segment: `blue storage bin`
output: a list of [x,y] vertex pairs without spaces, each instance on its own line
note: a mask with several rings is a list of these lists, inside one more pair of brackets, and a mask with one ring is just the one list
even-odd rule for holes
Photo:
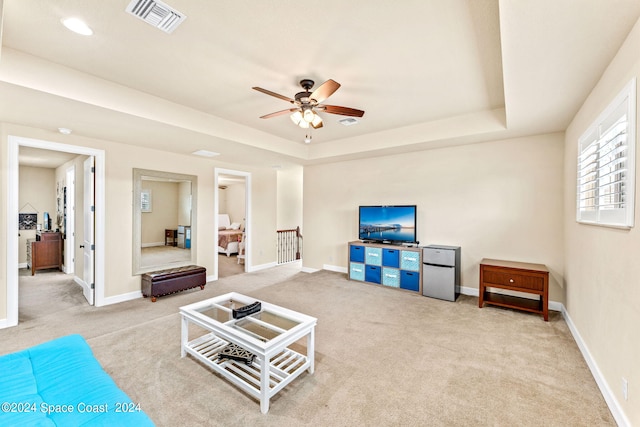
[[400,267],[399,262],[399,255],[400,251],[396,249],[390,249],[384,248],[382,255],[382,264],[383,266],[399,268]]
[[364,264],[357,263],[351,262],[350,265],[350,279],[355,280],[364,281],[365,271]]
[[364,255],[364,246],[352,245],[350,245],[350,258],[349,256],[350,261],[355,262],[359,262],[363,263],[365,258]]
[[402,270],[415,271],[420,271],[420,253],[416,251],[408,251],[402,250],[401,253],[400,267]]
[[381,284],[381,267],[372,265],[366,265],[365,268],[365,281],[368,282],[374,283]]
[[419,291],[419,283],[420,273],[411,271],[406,271],[402,270],[400,273],[400,288],[415,291]]
[[365,263],[369,265],[380,266],[382,265],[382,248],[374,247],[365,247]]
[[395,287],[400,287],[400,270],[391,268],[387,268],[383,267],[382,270],[382,284],[386,286]]

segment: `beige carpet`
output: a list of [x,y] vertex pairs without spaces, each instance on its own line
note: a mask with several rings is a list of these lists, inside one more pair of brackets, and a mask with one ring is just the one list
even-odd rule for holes
[[[83,304],[67,306],[53,296],[60,294],[65,301],[74,292],[45,287],[35,291],[21,287],[21,293],[46,300],[52,309],[31,315],[17,327],[0,330],[0,353],[4,354],[69,333],[80,333],[85,337],[107,372],[125,392],[145,410],[158,426],[430,426],[612,426],[616,425],[560,313],[552,312],[548,323],[536,315],[488,307],[479,310],[476,297],[462,296],[454,303],[432,299],[406,292],[346,280],[346,275],[324,271],[311,274],[301,273],[290,266],[228,277],[207,285],[204,291],[194,290],[159,299],[156,303],[143,299],[96,309]],[[259,403],[190,357],[180,358],[180,318],[177,307],[233,290],[317,317],[315,374],[304,374],[272,399],[269,414],[260,414]]]
[[233,275],[240,274],[244,273],[245,266],[243,260],[239,265],[237,255],[234,254],[228,257],[224,254],[218,254],[218,277],[221,278],[227,277]]
[[153,246],[141,248],[140,266],[149,266],[166,265],[168,269],[172,263],[191,261],[191,250],[187,249],[169,246]]

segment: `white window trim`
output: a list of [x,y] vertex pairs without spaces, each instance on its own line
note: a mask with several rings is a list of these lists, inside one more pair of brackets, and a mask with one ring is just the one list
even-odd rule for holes
[[[580,223],[627,229],[634,226],[635,190],[636,127],[636,79],[634,78],[623,89],[583,134],[578,141],[576,203],[576,221]],[[587,149],[593,145],[589,140],[593,141],[593,135],[600,132],[601,125],[610,121],[610,117],[621,107],[626,104],[628,121],[627,119],[626,142],[627,149],[626,162],[626,171],[624,181],[624,209],[600,209],[597,205],[595,211],[586,211],[581,210],[580,198],[581,192],[580,184],[581,156]],[[597,177],[596,183],[600,183],[601,176]],[[601,135],[596,140],[601,141]],[[614,212],[613,216],[607,215]]]

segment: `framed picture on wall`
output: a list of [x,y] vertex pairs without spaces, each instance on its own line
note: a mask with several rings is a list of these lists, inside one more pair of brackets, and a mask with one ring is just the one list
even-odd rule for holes
[[35,230],[37,226],[37,213],[19,213],[19,230]]

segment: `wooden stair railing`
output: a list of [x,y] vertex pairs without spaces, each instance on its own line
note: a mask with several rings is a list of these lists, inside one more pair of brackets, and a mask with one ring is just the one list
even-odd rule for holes
[[303,237],[300,232],[300,228],[299,226],[295,229],[281,230],[277,230],[277,242],[278,264],[282,264],[298,260],[302,258],[302,245]]

